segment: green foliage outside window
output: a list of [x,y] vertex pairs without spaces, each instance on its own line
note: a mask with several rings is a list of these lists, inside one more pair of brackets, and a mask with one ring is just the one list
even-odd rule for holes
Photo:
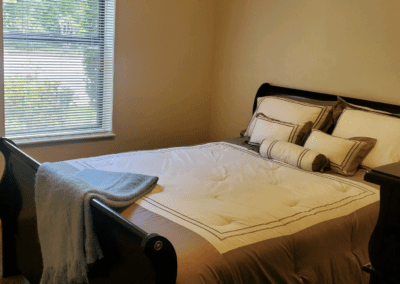
[[[64,1],[68,5],[61,5],[60,1],[48,0],[3,0],[3,24],[5,63],[4,93],[7,106],[5,110],[12,111],[13,107],[19,105],[24,112],[24,117],[35,119],[27,119],[19,118],[11,122],[8,129],[17,129],[26,127],[37,120],[48,121],[50,127],[61,127],[68,122],[79,121],[83,124],[94,124],[99,122],[95,103],[101,101],[101,93],[97,89],[99,81],[103,80],[102,75],[101,57],[103,56],[102,30],[103,26],[101,16],[104,12],[101,2],[90,2],[79,0],[72,0]],[[56,76],[52,77],[46,73],[46,65],[41,67],[40,56],[47,57],[65,59],[65,54],[59,54],[67,49],[71,56],[81,60],[83,82],[72,85],[64,84],[62,78]],[[18,51],[33,50],[31,57],[25,61],[35,65],[35,70],[27,74],[18,74],[11,65],[7,70],[7,54],[18,54]],[[74,95],[80,87],[77,97],[87,96],[87,103],[75,103]],[[62,118],[58,124],[54,125],[53,119],[49,116],[49,112],[56,112]],[[51,96],[51,104],[44,107],[43,100],[45,96]],[[78,110],[85,110],[85,118],[81,119],[75,115]],[[76,72],[68,70],[67,63],[60,72],[60,74]],[[69,106],[67,111],[61,111],[65,106]],[[38,57],[34,58],[37,52]]]

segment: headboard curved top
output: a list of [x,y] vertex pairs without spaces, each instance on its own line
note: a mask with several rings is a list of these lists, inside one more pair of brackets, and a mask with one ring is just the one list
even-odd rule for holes
[[[274,86],[268,83],[263,83],[260,87],[257,92],[256,96],[254,100],[253,109],[253,114],[257,106],[257,99],[260,97],[278,95],[283,95],[295,97],[300,98],[305,98],[317,100],[330,101],[336,101],[337,97],[336,95],[300,90],[289,88],[284,87]],[[371,108],[392,113],[400,114],[400,105],[396,105],[378,102],[371,101],[360,99],[351,98],[343,96],[339,96],[346,101],[353,104]]]

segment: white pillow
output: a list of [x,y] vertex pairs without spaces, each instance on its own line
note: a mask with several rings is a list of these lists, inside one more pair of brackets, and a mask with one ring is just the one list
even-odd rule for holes
[[347,138],[353,136],[362,136],[376,138],[377,142],[375,146],[360,165],[366,168],[373,168],[387,164],[400,161],[400,119],[378,112],[359,110],[350,108],[346,108],[340,117],[332,135],[339,137]]
[[310,131],[312,126],[312,122],[308,122],[304,124],[296,124],[290,123],[268,118],[261,113],[259,113],[255,119],[255,126],[249,141],[249,144],[254,145],[262,144],[260,143],[266,138],[271,138],[297,144],[301,144],[306,136]]
[[304,147],[318,152],[325,155],[329,160],[329,167],[332,171],[347,175],[354,175],[359,165],[368,153],[374,146],[377,140],[367,137],[352,137],[348,139],[333,136],[317,130],[313,130],[305,142]]
[[352,104],[346,101],[342,98],[338,96],[338,104],[342,105],[344,106],[342,111],[346,108],[361,110],[363,110],[377,113],[384,114],[397,117],[400,117],[400,114],[392,113],[384,111],[378,110],[363,106]]
[[273,96],[268,96],[259,98],[257,107],[244,135],[247,136],[251,136],[255,125],[257,114],[262,113],[270,118],[296,124],[304,124],[309,121],[312,121],[314,129],[321,129],[326,124],[328,115],[333,107],[331,106],[324,106],[303,102],[285,97]]

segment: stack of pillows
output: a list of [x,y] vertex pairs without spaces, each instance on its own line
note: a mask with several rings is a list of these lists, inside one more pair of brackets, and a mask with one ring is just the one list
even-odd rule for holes
[[[400,129],[400,115],[393,114],[351,104],[338,97],[338,101],[321,101],[291,97],[279,96],[269,96],[259,98],[256,110],[244,134],[249,137],[249,144],[260,146],[260,154],[264,157],[281,161],[305,170],[321,172],[328,170],[344,175],[354,175],[359,166],[364,169],[368,169],[395,162],[400,161],[400,145],[394,141],[400,141],[400,132],[392,129]],[[332,136],[325,132],[334,124]]]

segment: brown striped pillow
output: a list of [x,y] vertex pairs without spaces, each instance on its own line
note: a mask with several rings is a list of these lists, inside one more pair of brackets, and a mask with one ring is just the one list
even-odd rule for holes
[[260,112],[256,117],[253,131],[251,136],[249,140],[249,144],[253,145],[257,145],[261,144],[262,140],[268,137],[289,142],[291,143],[300,144],[304,142],[306,135],[310,133],[313,123],[310,121],[304,124],[295,124],[281,121],[273,119],[267,117]]
[[312,121],[314,129],[320,129],[325,128],[327,121],[331,119],[333,106],[327,105],[319,105],[298,100],[291,99],[283,96],[268,96],[259,98],[258,101],[257,107],[249,124],[244,135],[250,137],[255,126],[257,114],[261,113],[265,114],[269,118],[296,124],[304,124],[309,121]]
[[260,148],[260,155],[267,158],[272,159],[278,160],[291,165],[295,166],[304,170],[318,172],[322,172],[327,165],[328,165],[329,161],[325,155],[298,145],[279,140],[275,140],[272,138],[267,138],[262,141]]
[[313,130],[304,145],[304,147],[316,151],[325,155],[330,160],[328,168],[335,172],[345,175],[354,175],[359,165],[375,145],[377,140],[373,138],[365,137],[352,137],[347,139],[329,135],[323,132],[317,130]]

